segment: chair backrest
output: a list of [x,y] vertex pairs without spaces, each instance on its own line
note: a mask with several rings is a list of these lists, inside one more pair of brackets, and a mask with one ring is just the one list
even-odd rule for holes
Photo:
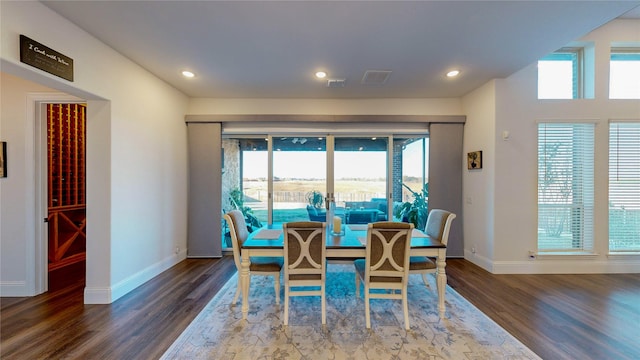
[[326,264],[325,259],[326,224],[322,222],[310,221],[303,221],[299,222],[291,222],[283,224],[284,238],[285,279],[288,279],[289,275],[297,274],[300,279],[310,275],[313,278],[320,279],[315,275],[324,275],[325,268]]
[[244,217],[243,213],[238,210],[232,210],[225,214],[224,217],[228,225],[232,241],[233,254],[234,256],[234,261],[238,270],[242,269],[241,268],[241,247],[244,242],[248,238],[249,234]]
[[326,213],[324,212],[318,212],[318,209],[310,205],[306,206],[310,221],[320,221],[322,222],[326,220]]
[[365,281],[372,283],[402,283],[405,285],[408,278],[409,270],[409,252],[412,232],[414,225],[410,223],[396,222],[377,222],[368,224],[366,254]]
[[442,244],[447,245],[448,241],[449,234],[452,222],[456,218],[456,214],[450,212],[445,210],[439,209],[432,209],[429,213],[425,227],[425,234],[441,242]]

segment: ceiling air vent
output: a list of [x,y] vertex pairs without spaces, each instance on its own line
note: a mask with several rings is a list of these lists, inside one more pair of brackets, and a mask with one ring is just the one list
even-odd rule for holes
[[364,85],[384,85],[387,81],[392,71],[388,70],[367,70],[364,75],[361,82]]
[[327,87],[332,88],[341,88],[345,87],[346,83],[346,79],[328,79],[327,82]]

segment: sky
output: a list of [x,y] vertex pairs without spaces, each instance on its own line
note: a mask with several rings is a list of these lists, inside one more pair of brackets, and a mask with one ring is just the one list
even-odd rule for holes
[[[315,152],[311,151],[300,152],[290,151],[274,152],[274,177],[287,178],[313,178],[322,179],[326,178],[326,152],[322,151]],[[339,151],[335,152],[335,166],[334,171],[336,179],[347,178],[368,178],[373,179],[386,177],[386,152],[362,152],[352,151],[348,152]],[[243,161],[245,165],[243,178],[267,178],[267,156],[266,151],[257,151],[255,152],[245,152]],[[409,166],[409,164],[422,164],[422,151],[421,142],[418,141],[408,146],[403,155],[403,159],[406,165],[403,166],[404,175],[422,177],[422,166]]]

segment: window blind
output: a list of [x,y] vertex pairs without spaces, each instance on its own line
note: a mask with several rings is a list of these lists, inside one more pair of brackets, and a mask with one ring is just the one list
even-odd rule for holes
[[538,252],[593,252],[593,209],[594,195],[593,191],[594,165],[594,124],[582,123],[539,123],[538,128]]
[[609,127],[609,249],[612,252],[640,251],[640,121],[632,122],[610,122]]

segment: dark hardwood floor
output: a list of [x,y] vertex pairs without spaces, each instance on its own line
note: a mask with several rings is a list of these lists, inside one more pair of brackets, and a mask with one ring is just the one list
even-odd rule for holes
[[[220,259],[187,259],[110,305],[83,305],[83,284],[79,282],[32,298],[0,298],[0,359],[158,359],[222,286],[236,272],[232,257]],[[467,261],[460,259],[448,259],[448,284],[544,359],[640,359],[640,274],[580,275],[493,275]]]

